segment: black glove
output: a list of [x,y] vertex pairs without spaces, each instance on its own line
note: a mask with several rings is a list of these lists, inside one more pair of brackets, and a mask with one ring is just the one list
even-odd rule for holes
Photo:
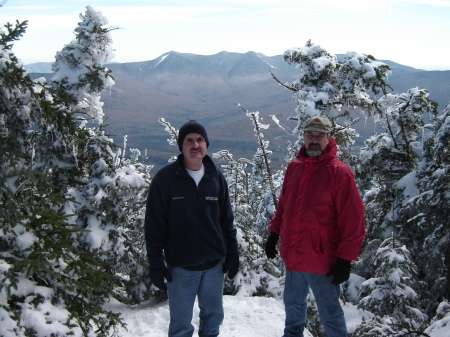
[[331,269],[326,275],[329,276],[334,275],[332,282],[332,284],[337,285],[342,283],[348,280],[350,276],[350,269],[351,271],[350,261],[345,260],[341,258],[338,258],[335,264]]
[[172,282],[172,277],[170,273],[167,268],[164,266],[162,267],[150,267],[150,277],[151,283],[155,285],[158,289],[162,290],[166,290],[167,288],[166,284],[164,280],[165,278],[168,282]]
[[271,232],[265,244],[265,250],[267,257],[271,259],[275,258],[275,257],[277,253],[276,246],[277,244],[279,239],[279,235],[273,232]]
[[223,273],[228,273],[228,275],[229,279],[233,279],[236,275],[238,273],[239,265],[239,254],[237,253],[231,253],[226,255],[222,270]]

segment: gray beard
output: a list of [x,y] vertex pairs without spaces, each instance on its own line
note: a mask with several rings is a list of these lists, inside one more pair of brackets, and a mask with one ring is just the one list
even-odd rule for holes
[[321,155],[322,153],[322,151],[318,150],[312,150],[308,149],[307,148],[306,153],[309,157],[317,157]]

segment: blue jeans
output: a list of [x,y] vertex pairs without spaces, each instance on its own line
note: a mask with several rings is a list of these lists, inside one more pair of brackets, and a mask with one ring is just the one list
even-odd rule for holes
[[347,337],[347,329],[343,311],[339,303],[340,289],[340,285],[336,285],[330,284],[334,276],[328,276],[321,274],[316,274],[301,272],[286,271],[286,275],[284,293],[284,300],[286,316],[285,322],[284,337],[299,337],[303,336],[303,332],[306,325],[307,311],[307,297],[310,287],[315,298],[319,313],[321,323],[324,325],[327,337]]
[[224,319],[223,302],[224,274],[222,270],[223,263],[221,262],[214,267],[208,270],[202,271],[193,271],[171,266],[167,266],[170,272],[173,280],[167,283],[170,315],[169,331],[168,337],[189,337],[193,336],[194,328],[192,324],[193,309],[196,296],[198,296],[198,303],[200,311],[199,315],[200,321],[198,335],[204,337],[215,337],[219,335],[219,328]]

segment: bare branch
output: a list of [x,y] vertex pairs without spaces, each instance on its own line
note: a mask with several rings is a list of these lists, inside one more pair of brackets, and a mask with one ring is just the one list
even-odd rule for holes
[[246,113],[251,115],[252,122],[255,128],[255,132],[259,142],[259,148],[261,149],[262,155],[266,169],[268,179],[274,205],[277,208],[278,202],[273,181],[271,169],[269,163],[268,155],[273,152],[267,150],[262,137],[257,116],[254,112],[250,112],[244,108],[239,104],[238,106]]
[[283,83],[279,80],[278,80],[274,74],[273,74],[271,69],[269,69],[272,76],[278,83],[289,90],[294,91],[292,92],[297,92],[298,90],[288,85]]

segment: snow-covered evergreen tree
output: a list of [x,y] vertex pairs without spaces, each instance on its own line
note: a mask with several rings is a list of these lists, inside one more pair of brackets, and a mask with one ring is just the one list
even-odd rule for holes
[[[78,136],[70,111],[61,103],[62,99],[43,85],[44,80],[32,81],[11,51],[13,44],[25,31],[26,23],[18,23],[14,26],[8,24],[0,30],[0,100],[2,115],[0,156],[2,165],[0,178],[1,200],[0,217],[1,223],[0,248],[0,314],[1,318],[0,331],[1,336],[31,336],[42,335],[63,336],[72,335],[77,336],[88,335],[96,331],[99,336],[107,335],[119,321],[118,316],[101,308],[105,298],[96,292],[106,286],[110,275],[100,268],[96,255],[78,250],[77,237],[81,232],[80,228],[72,225],[65,207],[67,199],[61,184],[54,184],[59,178],[53,169],[55,163],[44,163],[53,159],[51,150],[57,147],[71,150]],[[47,143],[51,138],[56,147],[50,147],[48,155],[44,155],[39,146]],[[70,152],[65,152],[65,156],[70,156]]]
[[406,226],[406,222],[400,219],[398,214],[406,200],[415,194],[415,181],[413,172],[417,165],[419,157],[422,153],[421,138],[421,131],[426,117],[435,114],[436,104],[429,99],[426,91],[415,88],[401,94],[387,94],[381,97],[377,102],[378,113],[373,116],[384,132],[378,133],[366,140],[365,144],[360,153],[360,185],[366,188],[364,198],[366,218],[366,233],[365,244],[361,256],[360,266],[367,266],[364,276],[371,277],[371,266],[363,260],[375,253],[380,243],[394,231],[398,232],[400,227]]
[[404,245],[399,242],[392,236],[383,242],[374,257],[375,273],[374,277],[367,280],[361,284],[360,294],[361,298],[358,307],[374,314],[374,318],[368,321],[364,321],[357,330],[356,336],[389,336],[392,331],[398,332],[411,331],[419,331],[427,318],[419,308],[419,300],[416,291],[412,289],[416,273],[416,267],[412,260],[409,252]]
[[[7,25],[0,30],[1,37],[0,100],[2,114],[0,121],[2,172],[0,182],[2,207],[0,211],[1,218],[0,297],[1,336],[27,335],[79,336],[92,334],[109,335],[120,322],[120,316],[103,309],[102,305],[113,295],[123,302],[136,303],[148,298],[150,287],[143,238],[143,228],[146,194],[149,183],[151,166],[137,162],[140,152],[133,148],[131,160],[116,146],[103,128],[104,115],[100,96],[103,90],[114,83],[110,73],[103,65],[112,55],[112,48],[106,18],[88,6],[76,31],[76,38],[60,52],[54,65],[55,72],[50,86],[45,86],[45,79],[31,80],[11,51],[12,43],[23,34],[26,24]],[[41,318],[37,321],[23,318],[31,315]]]
[[368,178],[369,176],[375,186],[390,186],[404,176],[412,171],[415,167],[417,163],[418,153],[421,149],[419,139],[425,117],[436,113],[436,104],[428,98],[428,93],[424,90],[413,88],[402,94],[387,94],[380,98],[377,102],[379,113],[374,116],[375,120],[384,131],[383,133],[378,133],[370,139],[366,140],[365,145],[361,152],[361,169]]
[[213,154],[213,158],[226,160],[227,164],[221,165],[230,190],[230,197],[237,230],[238,247],[240,256],[240,269],[235,279],[231,281],[227,280],[225,289],[225,293],[234,294],[241,296],[263,296],[268,295],[280,297],[282,292],[282,276],[285,272],[276,263],[266,258],[262,248],[264,242],[263,238],[259,233],[256,226],[256,215],[249,203],[251,197],[248,186],[249,182],[248,177],[249,173],[246,170],[247,165],[253,163],[245,159],[234,160],[232,155],[226,149]]
[[92,120],[97,124],[102,124],[104,119],[104,114],[102,108],[103,104],[100,100],[100,94],[105,88],[113,86],[114,81],[111,75],[111,71],[104,67],[104,63],[110,61],[114,56],[110,32],[112,28],[103,27],[108,24],[107,18],[90,6],[87,6],[84,14],[80,16],[81,20],[75,30],[76,37],[73,41],[65,45],[61,51],[57,53],[55,61],[52,68],[54,73],[52,80],[52,86],[56,89],[60,91],[60,95],[72,106],[73,113],[77,114],[80,119]]
[[[119,261],[119,265],[117,275],[122,281],[116,287],[117,290],[114,295],[118,299],[125,303],[139,303],[148,298],[153,293],[151,287],[148,265],[148,260],[145,248],[144,230],[145,212],[145,205],[147,197],[153,165],[148,164],[147,154],[142,155],[138,149],[130,149],[131,154],[129,159],[125,159],[125,153],[124,153],[115,173],[116,185],[120,189],[113,189],[117,195],[115,199],[119,200],[116,210],[119,215],[118,222],[122,231],[122,236],[126,239],[123,243],[125,250],[117,252],[116,257]],[[122,296],[118,295],[118,291],[122,292]],[[126,143],[123,148],[126,149]]]
[[226,160],[227,164],[220,165],[227,180],[231,202],[235,204],[241,204],[245,203],[248,204],[249,198],[248,175],[247,168],[248,164],[252,164],[253,163],[245,159],[234,160],[233,155],[227,150],[223,150],[212,154],[213,158],[221,160]]
[[74,222],[85,231],[78,239],[81,249],[100,254],[102,263],[111,277],[109,287],[103,290],[105,294],[112,295],[124,302],[139,302],[148,296],[150,286],[146,260],[143,255],[144,240],[143,235],[143,218],[147,189],[149,185],[149,169],[142,165],[139,172],[136,165],[126,160],[103,128],[104,115],[101,94],[106,88],[114,84],[111,73],[103,64],[113,57],[112,41],[109,28],[103,27],[109,22],[102,14],[87,5],[85,15],[80,15],[81,21],[75,31],[77,37],[57,54],[53,69],[52,87],[63,97],[71,112],[80,121],[78,132],[84,136],[83,141],[78,143],[74,152],[76,164],[79,168],[81,183],[72,186],[67,194],[75,201],[67,205],[77,216]]
[[443,300],[448,300],[450,296],[450,229],[449,219],[450,215],[449,207],[450,201],[449,197],[450,183],[449,173],[450,162],[449,158],[450,140],[450,104],[444,110],[442,114],[430,120],[424,129],[424,155],[416,170],[412,174],[416,190],[407,197],[399,213],[399,219],[404,225],[399,228],[400,235],[410,242],[410,248],[419,269],[419,280],[422,287],[422,304],[430,318]]
[[[319,115],[327,116],[332,125],[332,136],[335,137],[340,150],[340,157],[354,166],[357,160],[349,151],[349,146],[353,144],[357,134],[351,127],[357,117],[357,112],[361,111],[367,117],[377,112],[374,95],[386,92],[386,78],[391,72],[389,66],[375,59],[371,56],[350,52],[346,54],[342,62],[338,61],[335,55],[332,55],[323,48],[308,41],[304,47],[287,50],[283,56],[288,64],[296,63],[299,74],[297,80],[291,84],[284,86],[293,91],[294,98],[297,104],[296,112],[298,122],[295,131],[297,133],[302,130],[304,123],[308,118]],[[302,143],[302,136],[300,132],[298,142]]]

